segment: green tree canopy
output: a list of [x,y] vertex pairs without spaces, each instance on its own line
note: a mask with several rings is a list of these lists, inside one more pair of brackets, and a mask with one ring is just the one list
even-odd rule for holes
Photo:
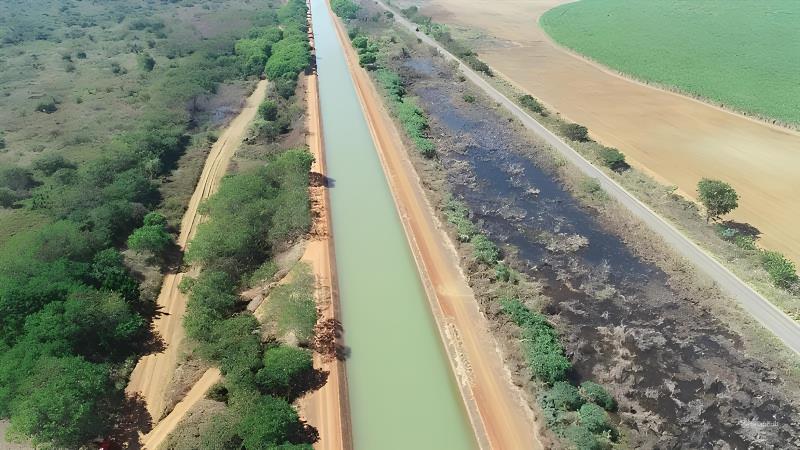
[[268,396],[264,396],[247,410],[238,426],[238,432],[243,441],[244,447],[250,450],[265,450],[272,449],[281,444],[287,444],[297,435],[301,428],[297,412],[285,400]]
[[591,381],[586,381],[580,384],[580,392],[582,396],[586,401],[595,403],[608,411],[614,411],[617,406],[616,402],[612,396],[600,385]]
[[313,369],[312,355],[308,350],[287,346],[269,348],[264,355],[264,367],[257,372],[257,381],[268,393],[289,398],[298,393],[306,377]]
[[592,403],[586,403],[579,408],[579,417],[580,423],[590,431],[594,433],[601,433],[611,429],[611,425],[609,421],[608,415],[604,409],[597,405]]
[[52,442],[59,447],[78,448],[88,440],[104,432],[109,427],[106,417],[110,412],[108,401],[109,395],[114,389],[109,380],[107,366],[92,364],[79,357],[67,357],[61,358],[45,357],[25,380],[19,388],[20,393],[11,406],[11,433],[27,437],[37,444]]
[[738,195],[731,185],[722,181],[704,178],[698,182],[697,190],[701,201],[706,210],[707,220],[715,220],[735,209],[738,205]]

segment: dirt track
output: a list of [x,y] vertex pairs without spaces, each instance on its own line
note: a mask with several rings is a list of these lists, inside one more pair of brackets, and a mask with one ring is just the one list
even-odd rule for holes
[[526,91],[530,92],[570,120],[586,125],[595,139],[606,145],[619,148],[633,164],[690,197],[694,196],[697,181],[702,177],[718,178],[730,182],[741,195],[740,208],[730,216],[735,220],[753,225],[763,233],[761,243],[765,247],[781,251],[800,264],[800,236],[796,224],[800,216],[800,198],[792,194],[800,191],[800,178],[795,170],[800,164],[800,134],[750,119],[692,99],[627,79],[575,55],[554,44],[538,26],[538,18],[544,11],[569,0],[500,0],[489,2],[474,0],[429,0],[424,3],[423,13],[433,16],[437,21],[463,26],[484,32],[490,36],[476,41],[480,56],[497,71]]
[[[177,365],[179,345],[185,336],[181,320],[186,308],[186,297],[177,289],[184,273],[166,275],[157,301],[161,314],[153,322],[153,328],[164,341],[165,349],[159,353],[147,355],[140,359],[131,376],[126,392],[130,396],[140,395],[155,425],[165,412],[165,390],[171,379]],[[213,146],[209,154],[197,185],[181,223],[181,230],[176,244],[183,250],[194,235],[202,217],[198,215],[198,207],[201,202],[215,192],[222,177],[226,173],[229,161],[240,144],[266,93],[267,81],[260,81],[240,113],[232,121]]]
[[450,240],[438,222],[422,190],[419,179],[408,157],[399,134],[365,71],[358,66],[358,59],[340,22],[336,20],[337,31],[345,49],[349,66],[377,148],[432,306],[457,375],[460,389],[482,447],[504,449],[542,448],[532,413],[511,381],[485,319],[480,312],[472,291],[460,270],[460,263]]
[[[313,447],[322,450],[352,449],[347,411],[346,381],[343,362],[335,359],[327,358],[315,352],[314,357],[314,367],[328,373],[326,384],[299,400],[299,409],[303,418],[319,432],[319,439]],[[311,187],[311,192],[315,221],[312,232],[312,236],[301,259],[310,265],[315,276],[317,285],[317,303],[321,321],[332,318],[338,320],[339,315],[330,231],[329,203],[326,186]],[[311,172],[326,175],[320,118],[316,74],[308,77],[307,108],[307,141],[310,150],[315,159]]]

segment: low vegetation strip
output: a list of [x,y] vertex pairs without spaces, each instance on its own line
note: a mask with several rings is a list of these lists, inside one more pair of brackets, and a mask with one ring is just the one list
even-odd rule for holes
[[796,19],[800,11],[800,4],[792,0],[770,0],[758,2],[735,2],[703,1],[690,3],[672,0],[663,0],[631,3],[624,0],[577,1],[554,8],[542,16],[541,25],[559,43],[623,73],[722,104],[733,109],[779,121],[797,127],[800,123],[800,113],[797,108],[800,98],[800,87],[793,81],[800,68],[800,32]]
[[[186,260],[202,268],[197,278],[184,278],[181,288],[189,295],[184,323],[188,337],[196,344],[195,355],[219,366],[225,379],[209,391],[208,398],[225,404],[206,421],[200,433],[182,433],[179,427],[167,445],[176,448],[274,448],[311,449],[314,434],[309,434],[290,403],[316,383],[311,351],[296,344],[310,346],[317,314],[313,293],[313,276],[301,267],[292,272],[292,281],[273,290],[268,309],[267,328],[274,328],[269,341],[262,340],[262,326],[240,300],[238,292],[254,283],[269,283],[276,274],[274,256],[310,230],[309,172],[314,157],[305,149],[283,149],[274,154],[263,165],[225,178],[216,194],[202,205],[201,211],[207,218],[188,247]],[[271,45],[271,53],[264,64],[266,75],[292,84],[292,94],[298,74],[309,66],[310,57],[307,39],[306,6],[302,0],[290,0],[277,11],[280,33],[265,33],[280,38]],[[258,110],[263,122],[253,127],[259,137],[263,129],[283,116],[289,104],[278,85]],[[270,143],[277,136],[266,136]]]

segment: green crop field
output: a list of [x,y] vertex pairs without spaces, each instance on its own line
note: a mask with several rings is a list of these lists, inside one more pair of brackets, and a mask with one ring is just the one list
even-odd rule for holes
[[642,80],[670,87],[736,110],[795,125],[800,123],[800,0],[653,0],[645,1],[613,0],[585,0],[560,6],[545,13],[541,19],[541,26],[559,43],[621,72]]

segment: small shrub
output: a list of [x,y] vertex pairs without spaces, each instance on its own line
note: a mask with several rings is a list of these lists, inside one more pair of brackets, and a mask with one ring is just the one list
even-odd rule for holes
[[553,384],[551,388],[542,393],[539,400],[544,407],[550,407],[557,410],[572,411],[578,410],[584,403],[576,387],[565,381],[561,381]]
[[523,348],[525,355],[526,361],[536,378],[551,384],[565,380],[567,375],[571,369],[571,363],[564,353],[563,347],[560,343],[556,332],[544,316],[527,308],[518,298],[501,299],[501,311],[510,317],[512,321],[522,328]]
[[62,155],[56,154],[46,154],[33,161],[32,166],[33,169],[42,173],[45,175],[49,176],[58,170],[64,168],[76,169],[76,165],[66,160]]
[[221,382],[217,382],[210,388],[206,394],[206,398],[220,402],[228,402],[228,390],[225,385]]
[[156,64],[156,60],[146,53],[140,53],[137,58],[137,63],[140,68],[141,69],[147,72],[149,72],[153,70]]
[[566,137],[571,140],[580,142],[584,142],[589,140],[588,133],[588,129],[584,126],[578,124],[572,123],[568,123],[570,124],[565,124],[560,127],[562,134]]
[[500,252],[497,246],[483,234],[478,234],[473,237],[471,241],[474,247],[474,252],[477,260],[489,265],[494,265],[499,258]]
[[49,100],[43,101],[37,104],[35,111],[49,114],[57,111],[58,107],[54,99],[51,97]]
[[476,101],[476,97],[474,95],[470,94],[464,94],[463,96],[463,100],[468,103],[473,103]]
[[511,281],[512,277],[512,272],[510,268],[506,264],[502,262],[498,262],[495,268],[495,275],[497,279],[502,281],[507,282]]
[[476,56],[470,53],[462,56],[462,58],[467,65],[476,71],[481,72],[490,77],[493,77],[494,75],[490,67]]
[[299,393],[305,382],[305,378],[313,369],[312,355],[308,350],[292,347],[282,346],[269,349],[264,353],[264,367],[258,371],[256,378],[260,386],[268,393],[289,398]]
[[774,251],[763,251],[761,256],[762,264],[765,269],[776,286],[784,289],[789,288],[798,281],[798,276],[795,265],[782,254]]
[[619,172],[626,170],[630,167],[627,163],[624,155],[618,150],[614,148],[603,147],[599,152],[600,159],[604,165],[614,171]]
[[530,95],[526,94],[519,97],[519,103],[524,107],[533,112],[540,114],[544,113],[544,109],[540,102]]
[[574,445],[577,450],[600,450],[605,449],[603,445],[594,434],[583,426],[573,425],[565,430],[564,435]]
[[591,381],[586,381],[580,385],[580,392],[582,396],[586,401],[594,403],[602,407],[608,411],[614,411],[617,407],[616,402],[612,396],[600,385]]
[[258,111],[259,115],[265,120],[270,121],[276,120],[278,113],[278,106],[274,101],[266,99],[259,105]]
[[353,19],[355,18],[360,7],[355,3],[350,0],[331,0],[331,7],[334,13],[340,17],[344,19]]
[[599,406],[592,403],[586,403],[579,408],[579,417],[580,423],[590,431],[594,433],[600,433],[611,430],[611,425],[609,421],[608,416],[605,410]]

